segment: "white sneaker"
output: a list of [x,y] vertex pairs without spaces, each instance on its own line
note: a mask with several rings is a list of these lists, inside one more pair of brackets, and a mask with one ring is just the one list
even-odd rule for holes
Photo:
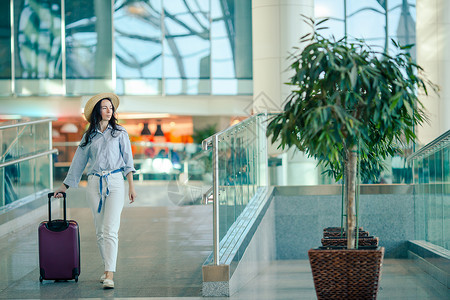
[[106,274],[103,274],[100,278],[100,282],[103,283],[106,277]]
[[103,284],[103,288],[106,289],[113,289],[114,287],[114,281],[110,279],[104,279]]

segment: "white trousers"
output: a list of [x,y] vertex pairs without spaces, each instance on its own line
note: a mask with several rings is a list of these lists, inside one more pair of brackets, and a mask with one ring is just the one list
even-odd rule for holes
[[[115,272],[118,252],[118,233],[120,226],[120,220],[121,214],[124,204],[125,191],[124,184],[124,179],[121,172],[108,175],[108,185],[105,179],[92,175],[88,177],[87,199],[93,214],[96,232],[97,242],[104,265],[106,271]],[[100,194],[99,190],[100,180],[103,180],[102,187],[103,205],[99,214],[98,207],[100,198]],[[106,196],[106,190],[109,186],[109,196]]]

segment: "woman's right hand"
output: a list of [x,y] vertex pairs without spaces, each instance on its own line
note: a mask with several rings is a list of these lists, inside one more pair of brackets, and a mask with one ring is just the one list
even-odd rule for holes
[[67,189],[63,183],[62,183],[59,188],[54,191],[54,196],[55,198],[59,198],[63,197],[62,193],[65,193]]

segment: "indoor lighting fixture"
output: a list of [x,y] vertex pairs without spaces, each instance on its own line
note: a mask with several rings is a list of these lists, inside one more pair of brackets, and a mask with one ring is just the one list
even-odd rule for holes
[[141,136],[144,135],[151,135],[151,132],[148,126],[149,125],[148,123],[144,123],[144,126],[141,132]]
[[61,127],[60,132],[63,133],[76,133],[78,132],[78,128],[75,124],[71,123],[66,123]]
[[162,121],[158,120],[157,128],[156,129],[155,136],[164,136],[164,134],[161,127],[161,122]]

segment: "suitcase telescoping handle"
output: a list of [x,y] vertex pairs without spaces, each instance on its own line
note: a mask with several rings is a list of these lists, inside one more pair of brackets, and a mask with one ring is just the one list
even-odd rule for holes
[[[48,193],[48,206],[49,222],[51,222],[51,197],[53,197],[55,193],[51,192],[53,193]],[[64,221],[66,221],[66,193],[64,192],[60,192],[63,196],[63,206],[64,210],[63,211],[64,217]]]

